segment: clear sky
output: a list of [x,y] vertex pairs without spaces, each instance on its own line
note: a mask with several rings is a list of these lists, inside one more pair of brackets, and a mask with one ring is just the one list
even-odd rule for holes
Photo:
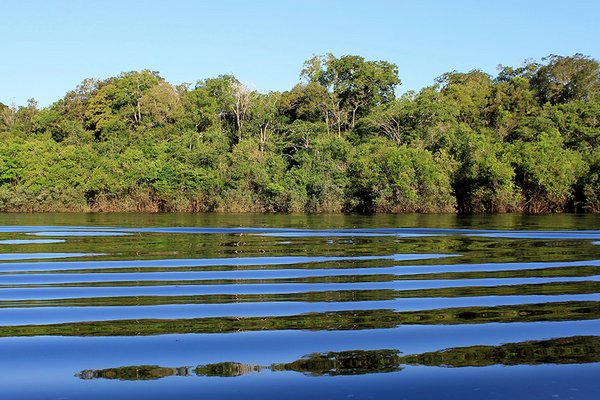
[[295,0],[214,0],[210,1],[144,0],[0,0],[0,103],[21,105],[34,96],[43,107],[61,98],[85,78],[93,77],[103,79],[126,71],[148,69],[159,71],[166,80],[176,85],[228,73],[259,91],[287,90],[297,83],[303,62],[315,54],[357,54],[373,60],[387,60],[398,65],[402,85],[398,92],[429,86],[437,76],[452,70],[465,71],[478,68],[494,75],[498,64],[517,66],[526,58],[538,59],[549,54],[570,55],[578,52],[600,59],[600,0],[447,0]]

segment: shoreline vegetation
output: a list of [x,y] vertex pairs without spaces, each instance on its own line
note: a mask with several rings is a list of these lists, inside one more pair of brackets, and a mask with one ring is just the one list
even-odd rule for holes
[[228,74],[190,84],[171,85],[153,70],[133,71],[103,80],[87,79],[62,99],[41,110],[32,98],[26,107],[0,104],[0,212],[103,211],[186,212],[381,213],[425,212],[494,213],[600,212],[600,71],[598,61],[584,55],[562,56],[550,55],[540,62],[528,61],[518,67],[499,66],[495,78],[479,70],[446,73],[435,80],[435,85],[397,97],[395,93],[401,82],[397,66],[386,61],[370,61],[355,55],[337,57],[331,54],[310,58],[301,69],[301,82],[286,92],[259,93]]

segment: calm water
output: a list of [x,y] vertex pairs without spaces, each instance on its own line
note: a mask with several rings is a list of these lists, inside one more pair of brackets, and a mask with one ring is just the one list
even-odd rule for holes
[[600,397],[600,216],[584,215],[524,216],[514,215],[463,217],[451,215],[360,216],[314,216],[147,214],[48,214],[40,215],[0,215],[0,399],[209,399],[246,398],[277,399],[596,399]]

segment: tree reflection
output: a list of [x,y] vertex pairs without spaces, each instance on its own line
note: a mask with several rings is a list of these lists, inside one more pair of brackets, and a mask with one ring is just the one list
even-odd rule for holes
[[498,346],[474,346],[450,348],[445,350],[402,356],[398,350],[392,349],[343,351],[339,352],[313,353],[289,363],[277,363],[266,366],[229,362],[199,365],[193,370],[189,367],[170,368],[153,365],[132,366],[95,370],[85,370],[75,375],[82,379],[151,380],[167,377],[195,375],[205,377],[233,377],[268,370],[272,372],[293,371],[314,377],[323,376],[354,375],[377,373],[399,372],[407,366],[460,367],[479,367],[497,365],[579,364],[600,362],[600,336],[576,336],[571,337],[503,344]]
[[34,336],[43,335],[76,336],[137,336],[185,333],[217,333],[272,330],[355,330],[393,328],[402,325],[444,325],[549,321],[590,320],[600,318],[600,302],[590,301],[570,301],[562,302],[493,306],[443,308],[437,309],[399,312],[389,309],[339,311],[331,312],[301,314],[286,316],[252,317],[214,317],[187,319],[149,319],[101,321],[34,325],[0,326],[0,337]]

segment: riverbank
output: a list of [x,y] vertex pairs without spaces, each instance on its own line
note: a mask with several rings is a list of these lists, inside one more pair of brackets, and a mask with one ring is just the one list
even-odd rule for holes
[[330,54],[308,60],[302,72],[303,81],[287,91],[264,94],[254,91],[229,74],[198,81],[196,85],[170,85],[156,71],[131,71],[101,81],[88,79],[51,106],[39,110],[35,101],[18,108],[0,104],[0,212],[88,211],[187,212],[374,213],[505,213],[600,212],[600,86],[598,61],[580,54],[568,57],[554,56],[516,68],[503,67],[495,78],[478,70],[442,74],[434,85],[396,98],[395,91],[400,83],[397,66],[384,61],[368,61],[359,56],[336,57]]

